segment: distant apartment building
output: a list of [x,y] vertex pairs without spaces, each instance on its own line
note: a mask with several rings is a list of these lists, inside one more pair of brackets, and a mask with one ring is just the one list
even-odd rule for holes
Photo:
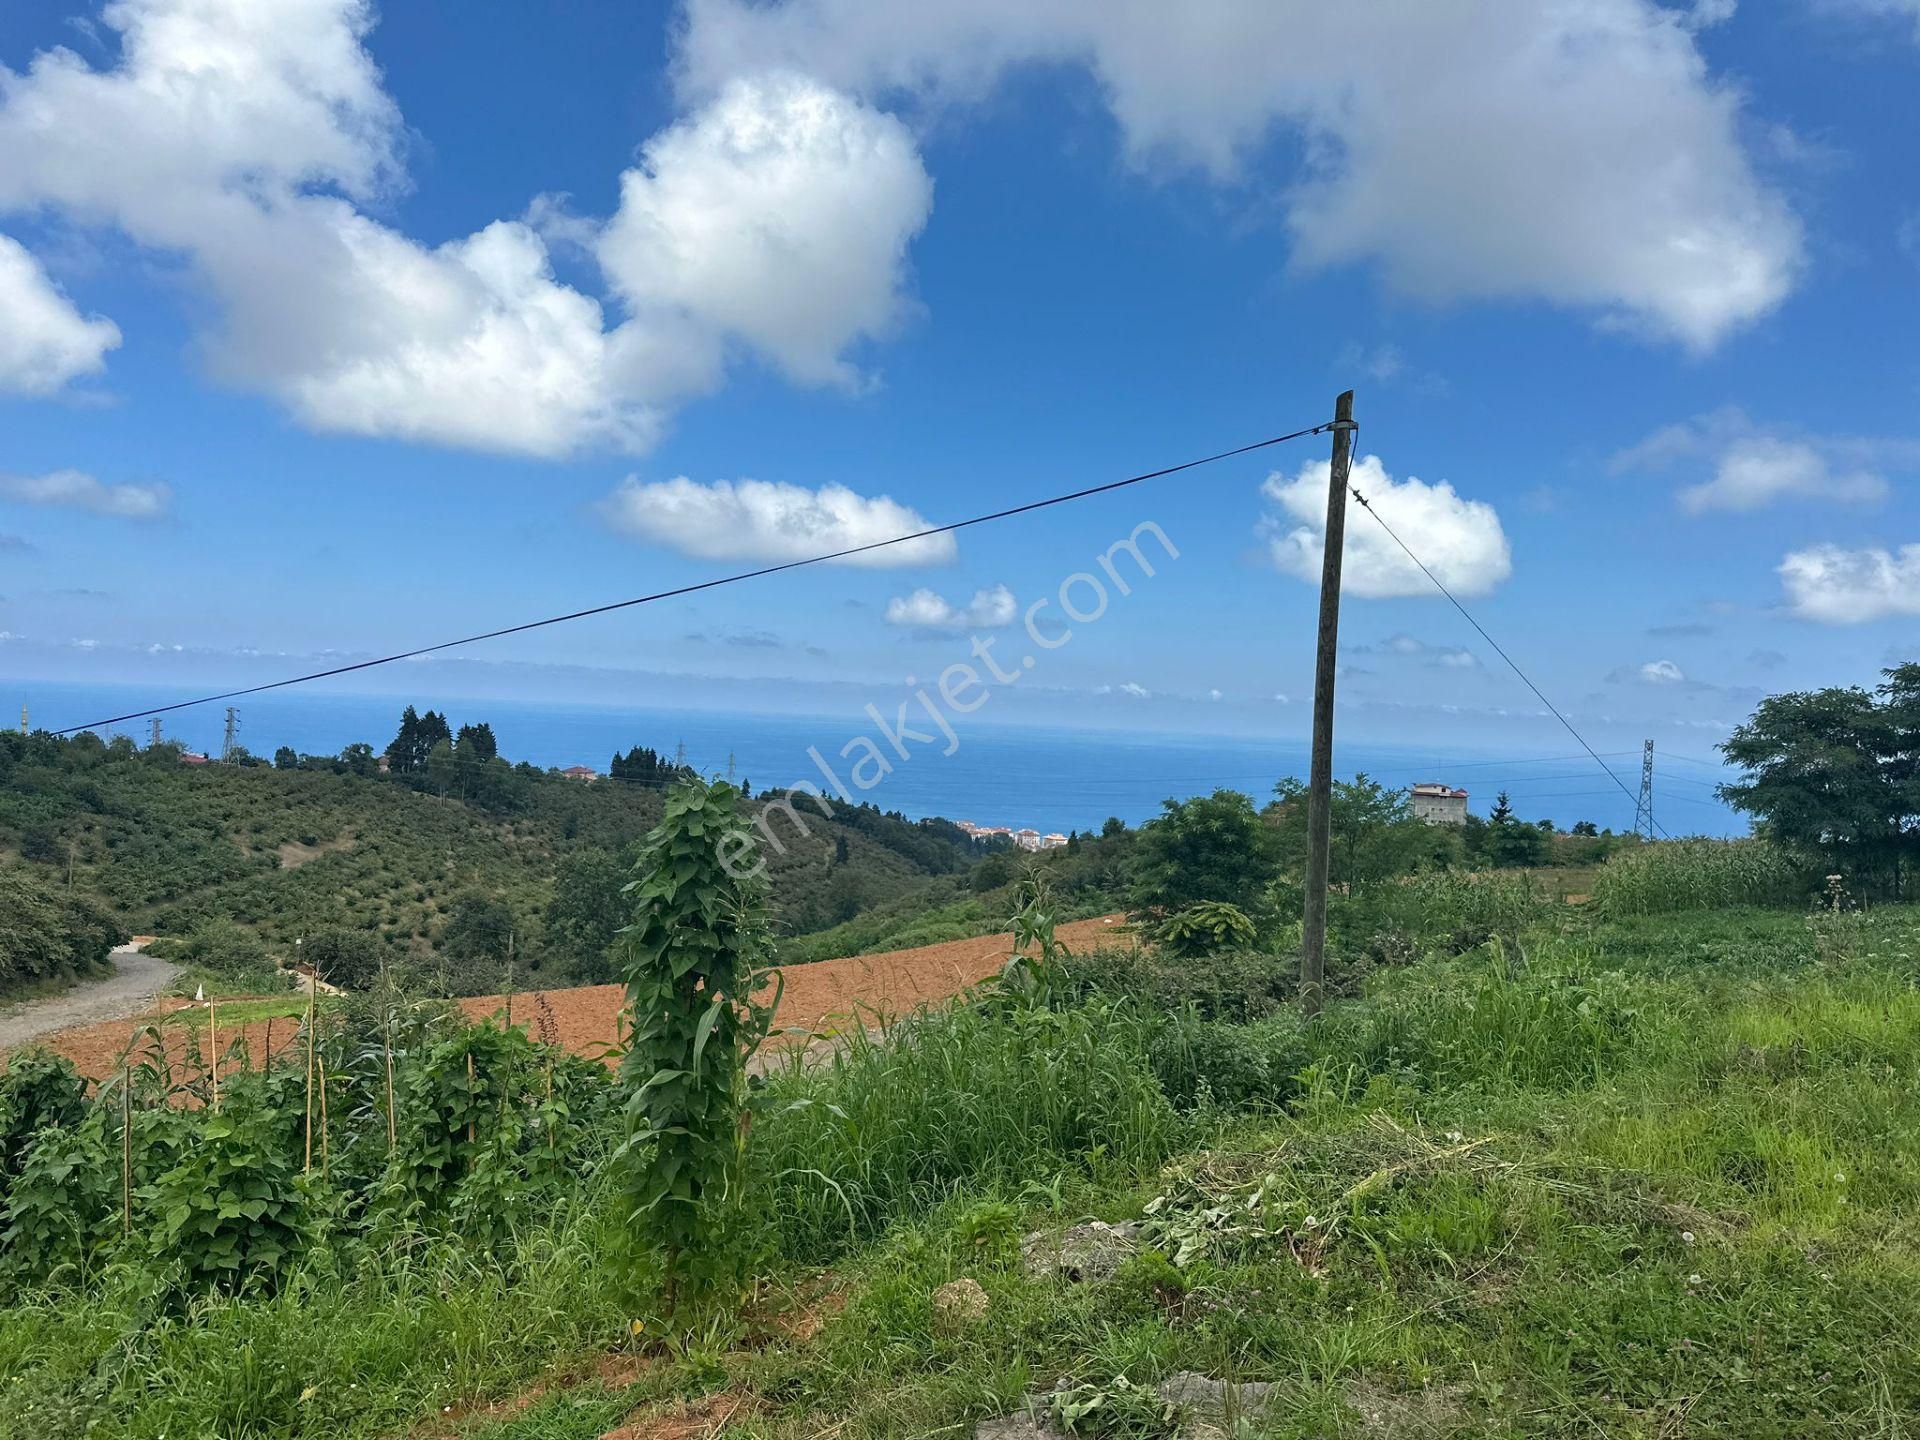
[[1410,793],[1412,813],[1418,819],[1434,824],[1463,825],[1467,817],[1468,792],[1435,782],[1421,782],[1412,786]]
[[1017,848],[1029,851],[1038,851],[1062,847],[1068,843],[1068,836],[1055,832],[1044,835],[1030,827],[1016,829],[1006,826],[983,826],[968,820],[954,822],[957,828],[975,840],[982,841],[1005,837]]
[[575,765],[561,770],[560,774],[565,778],[586,782],[592,782],[600,778],[598,772],[592,767],[584,765]]

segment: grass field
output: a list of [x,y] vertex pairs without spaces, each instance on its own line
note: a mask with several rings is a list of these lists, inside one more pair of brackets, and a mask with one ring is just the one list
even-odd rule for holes
[[[754,1148],[771,1277],[744,1326],[668,1356],[629,1334],[629,1309],[606,1261],[616,1217],[591,1174],[481,1252],[446,1236],[307,1270],[273,1294],[165,1309],[129,1275],[22,1294],[0,1316],[1,1436],[478,1437],[488,1440],[593,1440],[627,1422],[622,1439],[722,1432],[737,1437],[968,1436],[972,1423],[1067,1385],[1084,1435],[1172,1434],[1150,1387],[1178,1369],[1275,1387],[1238,1435],[1897,1436],[1920,1408],[1920,915],[1897,907],[1855,917],[1750,909],[1599,921],[1575,911],[1530,939],[1525,966],[1481,952],[1377,973],[1365,997],[1339,1002],[1311,1029],[1286,1007],[1239,1023],[1170,1013],[1109,993],[1064,1011],[1006,1018],[963,1009],[882,1041],[858,1040],[826,1068],[776,1075]],[[1089,1217],[1146,1220],[1145,1247],[1101,1286],[1029,1277],[1017,1260],[1020,1234]],[[968,1321],[937,1316],[933,1292],[963,1277],[985,1292],[986,1313]]]

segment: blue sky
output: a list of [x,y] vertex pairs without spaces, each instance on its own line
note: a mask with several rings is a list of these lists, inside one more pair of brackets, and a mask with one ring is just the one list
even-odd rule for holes
[[[1362,487],[1603,750],[1647,736],[1702,754],[1770,690],[1870,681],[1920,630],[1920,183],[1914,160],[1920,9],[1909,0],[1384,6],[1335,26],[1323,6],[1247,0],[1178,7],[846,0],[500,7],[309,0],[129,0],[103,9],[15,0],[0,21],[0,702],[47,680],[220,688],[598,603],[1094,484],[1321,421],[1342,387],[1358,391]],[[823,566],[359,677],[354,689],[849,713],[967,658],[975,635],[1039,663],[995,697],[994,720],[1292,737],[1307,729],[1322,437],[891,555],[902,564]],[[1341,735],[1509,752],[1566,747],[1520,683],[1356,512],[1350,519]],[[1020,618],[1037,600],[1052,635],[1060,583],[1150,520],[1180,551],[1057,650],[1035,652]]]

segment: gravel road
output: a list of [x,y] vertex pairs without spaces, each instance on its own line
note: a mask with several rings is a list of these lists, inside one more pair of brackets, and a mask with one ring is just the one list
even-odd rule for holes
[[0,1008],[0,1054],[39,1038],[73,1027],[124,1018],[145,1012],[153,1000],[168,988],[180,967],[126,944],[113,950],[114,974],[100,979],[83,982],[60,994]]

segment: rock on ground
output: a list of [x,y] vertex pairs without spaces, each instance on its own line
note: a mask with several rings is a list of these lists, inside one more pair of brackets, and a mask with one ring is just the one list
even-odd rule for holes
[[975,1440],[1060,1440],[1060,1432],[1042,1424],[1026,1414],[1017,1414],[979,1422],[975,1431]]
[[1194,1421],[1213,1426],[1226,1426],[1236,1419],[1257,1417],[1269,1404],[1275,1386],[1265,1382],[1243,1382],[1232,1384],[1195,1372],[1183,1371],[1170,1376],[1159,1385],[1159,1392],[1164,1399],[1176,1405]]
[[1072,1282],[1102,1282],[1112,1278],[1126,1257],[1137,1248],[1140,1226],[1134,1221],[1116,1225],[1094,1220],[1057,1232],[1035,1231],[1022,1238],[1021,1247],[1022,1262],[1029,1274],[1038,1277],[1057,1276]]
[[936,1322],[944,1327],[958,1329],[978,1321],[985,1316],[989,1308],[989,1298],[985,1290],[974,1279],[963,1277],[942,1285],[932,1292],[931,1301]]
[[[1171,1375],[1157,1387],[1161,1397],[1180,1409],[1181,1435],[1189,1440],[1212,1440],[1230,1435],[1236,1419],[1256,1419],[1272,1400],[1275,1386],[1264,1382],[1242,1382],[1234,1385],[1196,1372],[1184,1371]],[[1063,1440],[1063,1432],[1025,1412],[979,1422],[975,1431],[975,1440]]]

